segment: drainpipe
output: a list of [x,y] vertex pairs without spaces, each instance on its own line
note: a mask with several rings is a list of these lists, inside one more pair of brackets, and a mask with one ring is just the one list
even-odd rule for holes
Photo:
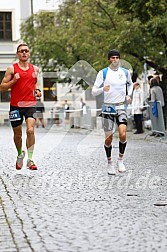
[[33,15],[33,0],[31,0],[31,15]]

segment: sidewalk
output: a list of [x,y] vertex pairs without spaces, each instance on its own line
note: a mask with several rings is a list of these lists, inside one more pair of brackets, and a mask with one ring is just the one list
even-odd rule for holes
[[[144,139],[147,134],[135,135],[128,131],[128,141],[125,158],[125,164],[127,168],[127,172],[123,174],[116,174],[116,176],[108,176],[105,155],[103,146],[104,142],[102,130],[91,131],[80,129],[67,130],[56,127],[49,129],[36,129],[36,144],[34,158],[39,168],[39,171],[28,171],[25,166],[21,171],[15,171],[15,163],[16,155],[11,127],[0,127],[0,142],[1,152],[0,163],[1,167],[0,178],[0,252],[103,252],[167,252],[166,230],[167,226],[167,195],[166,191],[167,185],[167,144],[154,137],[148,137]],[[117,132],[114,137],[113,148],[113,156],[116,161],[118,153],[118,137]],[[25,144],[25,134],[22,140]]]

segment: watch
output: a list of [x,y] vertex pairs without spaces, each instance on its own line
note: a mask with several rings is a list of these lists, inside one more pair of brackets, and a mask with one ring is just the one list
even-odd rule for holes
[[41,90],[39,89],[35,89],[35,91],[37,91],[41,92]]

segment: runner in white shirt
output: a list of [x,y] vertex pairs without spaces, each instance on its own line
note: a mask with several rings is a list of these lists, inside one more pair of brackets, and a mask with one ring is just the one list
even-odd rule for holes
[[125,172],[125,167],[123,163],[123,157],[125,150],[127,142],[126,137],[127,121],[127,117],[126,108],[127,104],[131,103],[131,97],[133,89],[133,84],[129,70],[124,69],[119,66],[120,54],[118,50],[112,49],[108,54],[109,65],[104,81],[104,75],[103,70],[100,70],[97,75],[92,91],[93,96],[97,96],[103,93],[103,100],[104,102],[102,106],[102,114],[103,124],[105,135],[105,142],[104,146],[108,162],[108,175],[116,175],[116,170],[113,163],[111,155],[113,134],[114,122],[116,122],[118,126],[119,138],[119,154],[117,163],[119,172]]

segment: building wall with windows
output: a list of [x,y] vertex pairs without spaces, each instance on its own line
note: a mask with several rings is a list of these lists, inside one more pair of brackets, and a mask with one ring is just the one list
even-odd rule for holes
[[21,23],[27,19],[31,14],[31,1],[23,0],[7,0],[5,1],[0,1],[0,71],[5,70],[8,65],[15,61],[15,55],[17,44],[20,38],[20,27]]
[[[40,4],[41,5],[37,4],[37,0],[0,0],[0,81],[1,81],[8,66],[12,65],[13,63],[17,61],[16,54],[16,49],[19,43],[21,42],[20,37],[20,27],[22,22],[23,22],[34,13],[42,10],[44,5],[41,3],[45,1],[45,8],[47,1],[43,0],[40,0]],[[52,73],[49,74],[40,72],[39,77],[39,85],[42,92],[42,102],[43,100],[46,106],[49,114],[50,109],[58,103],[63,104],[64,100],[68,99],[71,105],[75,102],[76,107],[79,106],[79,100],[81,96],[85,100],[86,96],[88,96],[87,99],[89,102],[90,91],[85,92],[81,89],[77,89],[69,90],[68,85],[64,84],[58,82],[57,76],[52,76]],[[0,110],[2,111],[3,109],[7,111],[9,107],[10,96],[10,92],[6,92],[0,93]],[[51,3],[53,1],[48,1],[48,5],[50,3],[48,10],[52,10],[58,7],[58,6],[53,5],[51,9]],[[55,1],[57,3],[62,1]]]
[[[7,67],[12,64],[16,61],[16,49],[20,39],[20,27],[21,23],[27,19],[31,14],[31,0],[6,0],[4,1],[0,1],[0,81],[1,81],[3,77]],[[6,106],[10,99],[10,92],[3,92],[5,93],[0,93],[0,96],[1,108],[6,107]]]

